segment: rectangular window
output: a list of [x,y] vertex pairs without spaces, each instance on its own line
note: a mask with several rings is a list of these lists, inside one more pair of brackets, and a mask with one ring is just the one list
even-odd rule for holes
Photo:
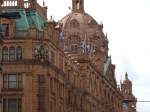
[[13,74],[9,74],[8,77],[8,88],[17,88],[17,75]]
[[15,59],[15,48],[14,47],[10,47],[9,50],[9,59],[10,61],[14,61]]
[[17,89],[22,88],[22,74],[4,74],[3,77],[3,87],[6,89]]
[[21,112],[21,99],[19,98],[20,99],[17,98],[15,99],[3,99],[3,111],[1,112]]
[[1,32],[2,36],[9,36],[9,24],[2,24],[1,27]]
[[16,60],[18,61],[22,60],[22,46],[21,48],[20,46],[16,48]]
[[0,26],[0,38],[2,38],[3,37],[2,26],[1,24]]

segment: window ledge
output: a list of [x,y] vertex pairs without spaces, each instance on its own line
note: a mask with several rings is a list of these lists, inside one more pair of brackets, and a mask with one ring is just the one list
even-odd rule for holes
[[2,88],[2,92],[11,91],[23,91],[23,88]]

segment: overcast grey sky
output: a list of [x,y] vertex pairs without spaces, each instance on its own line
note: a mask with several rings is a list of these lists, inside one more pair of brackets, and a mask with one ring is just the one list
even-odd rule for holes
[[[129,76],[129,77],[133,82],[133,87],[134,93],[138,100],[150,100],[150,83],[149,79],[150,75],[150,40],[150,0],[84,0],[85,2],[85,11],[95,18],[98,23],[103,22],[104,26],[104,32],[108,32],[109,46],[110,50],[109,53],[112,57],[112,62],[117,65],[116,66],[116,76],[119,83],[121,78],[125,78],[124,77],[125,72],[128,72]],[[48,14],[49,18],[52,15],[56,21],[60,20],[65,15],[70,12],[69,8],[67,7],[72,6],[71,3],[72,0],[45,0],[46,4],[48,7]],[[150,103],[138,103],[137,108],[137,112],[150,112]],[[38,1],[42,2],[42,0]]]

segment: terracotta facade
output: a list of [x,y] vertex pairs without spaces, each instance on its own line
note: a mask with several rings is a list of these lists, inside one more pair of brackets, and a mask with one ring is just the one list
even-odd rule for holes
[[47,7],[39,5],[36,0],[3,0],[0,10],[4,10],[0,12],[0,32],[1,42],[0,49],[1,59],[0,92],[1,99],[0,104],[1,112],[131,112],[129,111],[124,111],[123,103],[124,99],[124,85],[121,89],[117,85],[115,77],[115,66],[111,62],[111,58],[108,54],[108,41],[107,36],[103,32],[103,23],[99,24],[89,15],[84,11],[84,0],[72,0],[72,12],[66,16],[61,21],[57,22],[52,20],[48,21],[47,18]]

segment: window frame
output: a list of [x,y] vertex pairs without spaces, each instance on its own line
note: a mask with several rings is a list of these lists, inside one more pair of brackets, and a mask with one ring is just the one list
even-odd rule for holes
[[1,26],[2,33],[3,37],[9,36],[9,24],[7,23],[3,23]]
[[[13,102],[15,105],[12,105],[17,107],[14,107],[15,108],[14,112],[21,112],[22,111],[22,99],[21,98],[4,98],[2,99],[2,112],[12,112],[12,109],[9,108],[10,105],[10,101],[15,101]],[[12,102],[11,102],[12,103]],[[10,109],[10,110],[9,110]]]
[[22,47],[20,46],[19,45],[16,49],[16,60],[18,61],[22,60]]
[[9,61],[15,61],[16,59],[16,51],[14,46],[11,46],[9,49]]
[[[9,74],[3,74],[3,89],[7,89],[11,90],[18,89],[22,89],[23,79],[22,78],[22,74],[20,73],[11,73]],[[14,75],[16,79],[14,80],[10,80],[10,76],[13,76]],[[16,85],[14,86],[11,85]]]
[[7,46],[4,46],[2,49],[2,61],[8,61],[9,59],[9,50]]

